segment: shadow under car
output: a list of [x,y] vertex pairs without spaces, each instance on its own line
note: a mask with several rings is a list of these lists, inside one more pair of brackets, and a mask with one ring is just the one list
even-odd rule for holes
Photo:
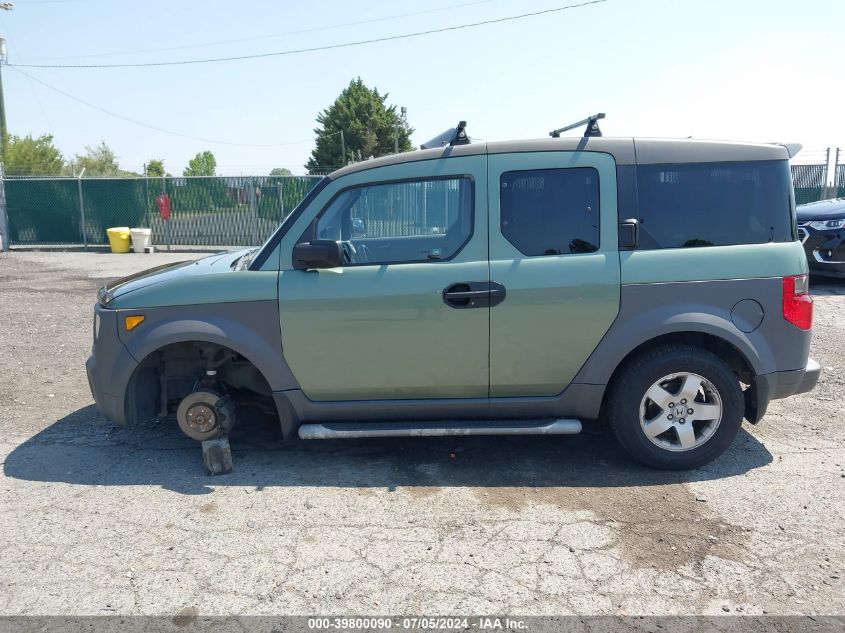
[[203,473],[200,444],[183,436],[173,421],[153,421],[124,428],[111,425],[91,405],[69,414],[14,448],[4,462],[4,476],[31,481],[107,486],[153,485],[184,494],[210,493],[209,486],[319,486],[393,489],[400,487],[570,487],[575,488],[649,486],[726,478],[740,475],[772,462],[771,453],[749,433],[742,429],[732,447],[721,458],[703,468],[682,472],[661,471],[643,467],[627,457],[610,433],[599,424],[585,425],[585,432],[575,436],[407,438],[281,442],[276,421],[263,415],[245,416],[230,436],[235,471],[211,478]]

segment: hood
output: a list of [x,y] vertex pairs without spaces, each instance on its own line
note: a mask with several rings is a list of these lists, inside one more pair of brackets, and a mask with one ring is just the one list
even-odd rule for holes
[[814,220],[827,220],[845,218],[845,198],[827,200],[801,205],[796,208],[797,218],[799,222],[804,222]]
[[238,251],[223,253],[218,253],[196,260],[178,262],[152,268],[108,283],[99,290],[98,299],[102,305],[106,305],[114,299],[138,290],[173,280],[202,275],[232,272],[234,262],[255,249],[246,249]]

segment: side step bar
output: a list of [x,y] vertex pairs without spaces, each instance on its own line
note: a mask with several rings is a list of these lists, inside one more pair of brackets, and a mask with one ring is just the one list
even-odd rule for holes
[[362,422],[314,423],[304,424],[299,427],[298,434],[301,439],[344,439],[386,437],[423,437],[489,435],[571,435],[580,433],[582,429],[581,422],[573,419],[545,420],[474,420],[419,422]]

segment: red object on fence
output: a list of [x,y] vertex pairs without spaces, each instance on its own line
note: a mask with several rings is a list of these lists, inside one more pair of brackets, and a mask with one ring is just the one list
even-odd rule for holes
[[166,193],[160,193],[156,198],[156,202],[160,215],[163,220],[169,220],[171,212],[171,205],[170,196]]

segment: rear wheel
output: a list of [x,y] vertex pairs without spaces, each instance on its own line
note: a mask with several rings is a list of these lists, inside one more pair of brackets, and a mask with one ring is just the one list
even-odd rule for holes
[[741,426],[744,409],[743,396],[738,379],[725,362],[707,350],[687,345],[665,345],[649,351],[631,361],[615,379],[608,403],[608,411],[612,428],[621,445],[636,459],[651,466],[666,469],[686,469],[698,467],[712,461],[729,447]]

